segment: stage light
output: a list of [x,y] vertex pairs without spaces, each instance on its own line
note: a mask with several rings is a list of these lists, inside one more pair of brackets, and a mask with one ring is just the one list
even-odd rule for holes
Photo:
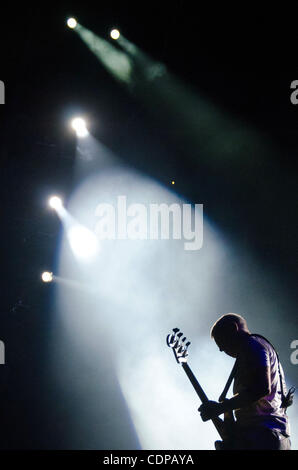
[[69,28],[73,29],[77,26],[77,22],[75,18],[70,18],[67,20],[67,24]]
[[53,279],[53,273],[51,272],[43,272],[41,276],[43,282],[48,283],[52,281]]
[[50,207],[56,210],[57,210],[61,208],[63,204],[61,198],[60,198],[57,196],[53,196],[49,198],[49,203]]
[[83,118],[78,117],[76,118],[74,118],[71,123],[72,127],[76,132],[77,136],[81,138],[86,137],[89,133],[86,127],[86,123]]
[[119,39],[120,35],[120,34],[119,30],[115,29],[113,29],[110,34],[111,38],[115,40]]

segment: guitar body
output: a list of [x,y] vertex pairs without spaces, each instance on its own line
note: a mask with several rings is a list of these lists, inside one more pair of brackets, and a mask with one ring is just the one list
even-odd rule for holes
[[213,419],[212,420],[212,421],[216,428],[222,440],[219,440],[215,441],[214,445],[216,450],[230,450],[233,448],[232,439],[232,435],[233,423],[229,414],[226,419],[226,414],[224,422],[221,418],[217,417]]
[[215,440],[214,447],[215,445],[215,450],[229,450],[226,447],[226,445],[224,441],[217,440],[216,442]]
[[228,440],[226,441],[217,440],[214,444],[215,448],[215,450],[232,450],[233,448],[231,444]]

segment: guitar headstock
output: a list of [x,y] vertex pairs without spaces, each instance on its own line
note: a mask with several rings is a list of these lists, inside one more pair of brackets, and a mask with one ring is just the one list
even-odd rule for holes
[[167,345],[172,349],[176,360],[178,364],[187,362],[188,352],[188,348],[191,343],[190,342],[186,342],[186,338],[180,330],[179,328],[174,328],[172,333],[170,333],[167,337]]

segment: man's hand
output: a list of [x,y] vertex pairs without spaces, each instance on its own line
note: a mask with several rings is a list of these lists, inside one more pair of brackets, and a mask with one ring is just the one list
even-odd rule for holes
[[200,406],[198,410],[200,412],[201,418],[204,422],[216,417],[217,416],[223,413],[224,411],[223,403],[219,403],[214,401],[208,401]]

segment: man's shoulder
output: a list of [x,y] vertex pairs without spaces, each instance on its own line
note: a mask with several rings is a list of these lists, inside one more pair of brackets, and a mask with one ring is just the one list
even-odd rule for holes
[[248,347],[258,350],[265,350],[270,352],[275,350],[272,344],[264,337],[258,334],[252,334],[249,336],[248,343]]
[[250,335],[244,345],[242,352],[242,358],[246,361],[257,361],[267,365],[269,357],[272,353],[274,351],[272,347],[268,341],[264,338],[260,337],[256,335]]

